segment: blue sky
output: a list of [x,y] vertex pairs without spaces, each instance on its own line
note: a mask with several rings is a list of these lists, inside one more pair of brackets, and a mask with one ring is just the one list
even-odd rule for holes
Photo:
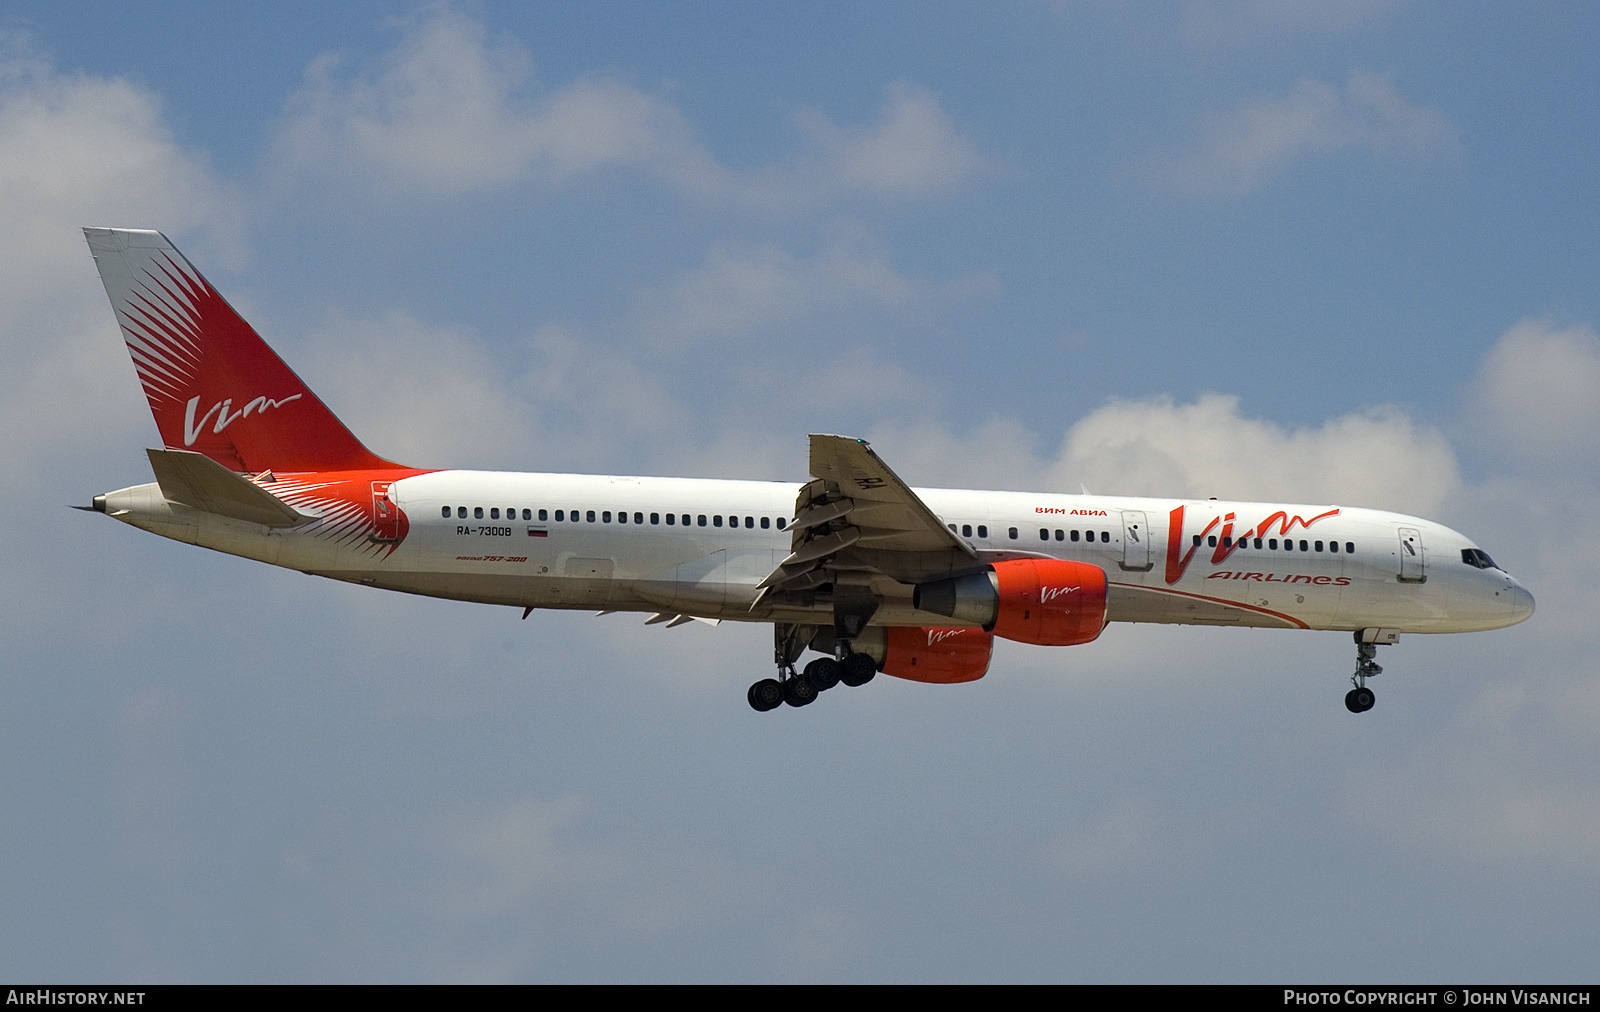
[[[1199,1],[1136,9],[1097,3],[970,5],[10,5],[0,17],[0,218],[10,226],[0,297],[0,448],[13,500],[0,541],[6,670],[0,682],[2,969],[18,980],[1572,980],[1592,974],[1600,867],[1593,496],[1600,479],[1600,340],[1596,336],[1596,14],[1588,6]],[[376,594],[171,544],[61,507],[148,478],[141,450],[157,438],[80,234],[85,223],[163,229],[377,453],[418,465],[803,479],[807,431],[862,434],[913,484],[1333,501],[1420,513],[1464,529],[1535,592],[1540,614],[1516,630],[1406,640],[1385,653],[1377,710],[1355,719],[1339,705],[1353,652],[1342,635],[1123,626],[1070,651],[1001,645],[989,677],[965,687],[888,684],[761,717],[742,698],[771,655],[763,627],[645,629],[629,616],[541,615]]]

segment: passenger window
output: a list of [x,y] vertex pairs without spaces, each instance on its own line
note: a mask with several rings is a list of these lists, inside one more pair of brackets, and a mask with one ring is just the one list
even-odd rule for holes
[[771,525],[771,518],[763,516],[760,521],[760,525],[761,529],[770,529]]
[[1014,527],[1008,528],[1008,535],[1011,540],[1017,540],[1019,536],[1018,529]]
[[591,510],[586,512],[586,521],[592,523],[596,521],[596,512]]
[[723,519],[721,515],[714,515],[712,518],[713,527],[721,527],[723,523]]
[[1040,529],[1039,533],[1041,541],[1048,541],[1050,537],[1048,529]]
[[706,515],[698,515],[697,520],[697,525],[704,528],[707,524],[707,519]]
[[483,519],[484,512],[482,507],[474,507],[473,514],[475,519]]
[[1214,535],[1207,537],[1208,546],[1212,547],[1216,547],[1218,543],[1217,537]]
[[988,536],[986,525],[979,525],[977,529],[979,538],[987,538]]
[[463,519],[467,517],[467,508],[463,506],[459,506],[457,509],[457,516],[459,519]]
[[1222,539],[1222,546],[1226,548],[1227,547],[1232,547],[1232,540],[1231,536],[1224,536]]
[[602,511],[602,522],[611,523],[612,515],[610,511]]
[[498,520],[500,517],[500,512],[499,508],[491,508],[490,513],[490,518]]
[[970,524],[962,524],[962,536],[969,537],[972,535],[972,529]]
[[628,521],[628,513],[625,511],[620,511],[617,515],[617,519],[619,523],[626,524]]
[[1340,549],[1339,548],[1339,543],[1335,541],[1333,542],[1329,542],[1329,550],[1334,553],[1338,553]]
[[675,525],[676,515],[670,513],[666,515],[666,523],[669,525]]
[[1110,534],[1106,531],[1102,531],[1101,534],[1101,539],[1100,537],[1102,543],[1110,543]]
[[784,530],[786,526],[786,519],[781,517],[776,520],[778,530]]
[[653,525],[660,525],[660,514],[653,511],[650,515],[650,523]]
[[745,520],[745,529],[753,529],[755,525],[754,518],[746,515]]
[[565,515],[563,510],[557,510],[554,515],[554,519],[559,522],[565,521]]
[[541,508],[538,512],[538,519],[541,521],[546,521],[549,519],[548,514],[548,510]]
[[1268,539],[1268,545],[1269,549],[1274,551],[1278,549],[1278,539]]
[[1254,548],[1258,550],[1262,548],[1262,539],[1258,537],[1254,539]]
[[956,525],[952,524],[947,524],[948,529],[953,533],[958,533]]
[[1345,549],[1347,554],[1353,554],[1355,551],[1355,547],[1353,543],[1346,542],[1345,545]]
[[452,509],[448,506],[444,506],[442,509],[442,518],[451,518]]
[[1054,532],[1054,539],[1059,542],[1064,540],[1065,536],[1065,532],[1061,529],[1056,529]]
[[[1080,541],[1080,533],[1077,529],[1070,532],[1070,539],[1072,542],[1076,542]],[[1059,530],[1057,533],[1059,541],[1061,532]]]
[[[691,518],[689,514],[681,515],[681,524],[684,526],[690,526]],[[703,524],[703,517],[702,519],[702,526]]]
[[1302,539],[1299,543],[1299,551],[1304,552],[1308,551],[1308,542]]
[[1202,536],[1197,534],[1193,536],[1193,547],[1200,547],[1202,544]]
[[642,524],[644,521],[642,512],[634,512],[634,524]]

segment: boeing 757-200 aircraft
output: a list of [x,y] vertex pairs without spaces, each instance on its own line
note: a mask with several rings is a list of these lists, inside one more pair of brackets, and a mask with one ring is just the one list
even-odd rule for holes
[[[1367,509],[1334,506],[910,488],[863,440],[834,435],[810,436],[810,480],[803,483],[445,470],[408,467],[376,456],[358,441],[163,235],[156,231],[86,228],[86,236],[165,446],[147,451],[157,481],[95,496],[92,509],[162,536],[320,576],[390,590],[506,606],[646,613],[647,624],[729,620],[772,624],[777,675],[751,684],[748,701],[757,710],[806,705],[835,684],[863,685],[879,672],[932,684],[977,680],[987,672],[995,637],[1058,647],[1091,642],[1113,621],[1351,631],[1358,661],[1345,704],[1354,713],[1372,708],[1376,648],[1402,634],[1489,630],[1521,622],[1534,612],[1533,596],[1465,536],[1425,519]],[[823,655],[796,670],[807,647]]]

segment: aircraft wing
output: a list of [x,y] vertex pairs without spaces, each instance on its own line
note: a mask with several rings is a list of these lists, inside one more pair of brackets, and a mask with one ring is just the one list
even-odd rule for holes
[[810,438],[810,468],[813,479],[803,487],[797,499],[790,554],[762,583],[763,597],[808,591],[826,584],[870,586],[873,576],[881,575],[902,583],[916,584],[978,567],[976,550],[948,528],[862,439],[813,433]]
[[[874,549],[905,552],[954,551],[975,559],[973,548],[948,529],[864,440],[842,436],[814,434],[810,436],[810,470],[813,477],[837,488],[842,502],[848,502],[847,522],[860,532],[857,543]],[[797,526],[804,522],[797,514]]]

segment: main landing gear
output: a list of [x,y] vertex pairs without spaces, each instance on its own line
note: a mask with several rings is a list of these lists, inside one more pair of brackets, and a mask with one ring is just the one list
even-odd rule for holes
[[1351,713],[1363,713],[1375,706],[1375,692],[1366,686],[1366,679],[1381,674],[1384,669],[1375,661],[1377,645],[1395,643],[1398,639],[1398,633],[1391,630],[1375,629],[1356,630],[1353,637],[1357,647],[1357,668],[1351,679],[1354,686],[1345,696],[1345,705]]
[[763,713],[786,703],[795,707],[809,705],[820,693],[841,684],[855,688],[871,681],[877,672],[877,663],[868,654],[849,652],[848,643],[842,643],[843,658],[821,657],[813,660],[797,673],[795,662],[808,643],[812,629],[781,622],[775,626],[775,661],[778,667],[778,677],[759,680],[749,687],[747,698],[752,708]]
[[820,693],[841,684],[855,688],[871,681],[877,672],[876,662],[867,654],[849,653],[841,660],[827,657],[817,658],[808,663],[802,671],[797,672],[792,663],[780,665],[778,677],[759,680],[750,686],[746,697],[753,709],[763,712],[774,709],[784,703],[797,707],[807,705],[815,700]]

